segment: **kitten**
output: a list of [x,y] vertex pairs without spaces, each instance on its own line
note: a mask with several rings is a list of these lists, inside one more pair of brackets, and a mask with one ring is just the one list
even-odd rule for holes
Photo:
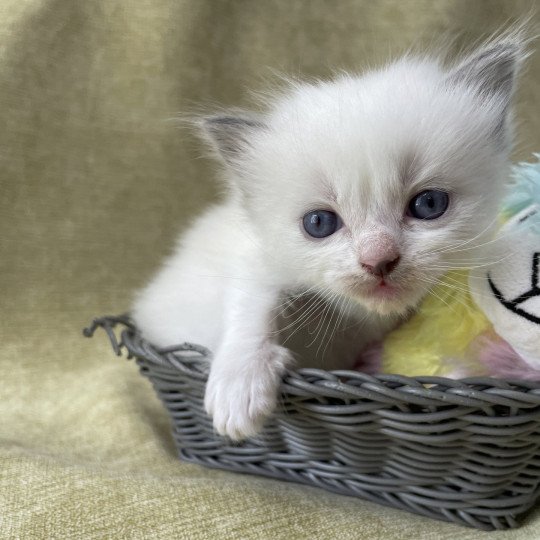
[[[333,80],[306,84],[294,83],[271,101],[263,114],[216,115],[201,119],[202,132],[221,159],[230,190],[225,200],[207,210],[181,238],[175,252],[137,299],[131,314],[145,337],[159,347],[190,341],[205,345],[214,352],[204,403],[218,433],[237,440],[256,434],[276,405],[279,384],[285,369],[293,364],[293,349],[309,365],[322,358],[323,367],[334,367],[329,358],[341,359],[343,367],[351,367],[361,347],[380,338],[412,310],[442,274],[450,268],[475,265],[475,248],[490,233],[508,173],[511,141],[510,108],[516,76],[525,55],[523,40],[516,34],[507,34],[491,41],[450,69],[443,68],[437,59],[407,56],[378,70],[358,76],[345,74]],[[289,296],[297,299],[288,310],[282,307]],[[310,331],[295,331],[306,323]]]

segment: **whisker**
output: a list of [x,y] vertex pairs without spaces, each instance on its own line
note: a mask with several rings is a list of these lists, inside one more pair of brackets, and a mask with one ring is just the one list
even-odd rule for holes
[[[287,295],[284,301],[273,309],[272,311],[280,310],[276,316],[270,321],[273,322],[281,316],[285,319],[288,319],[292,317],[302,309],[306,306],[302,304],[290,314],[287,314],[286,311],[293,306],[295,302],[311,293],[311,292],[318,287],[315,285],[306,290],[299,293]],[[309,303],[315,295],[312,295],[312,298],[307,302]]]
[[316,356],[319,357],[322,345],[325,344],[323,351],[321,355],[321,359],[324,355],[324,351],[328,343],[326,339],[327,333],[331,326],[332,320],[335,316],[336,306],[337,308],[336,300],[341,296],[336,293],[329,302],[330,309],[327,317],[325,315],[325,323],[327,321],[326,327],[323,334],[316,351]]
[[[522,226],[509,229],[502,234],[500,234],[493,238],[485,242],[480,243],[463,249],[458,247],[450,246],[443,251],[436,252],[437,254],[449,252],[458,253],[475,249],[485,248],[486,246],[490,246],[500,241],[507,240],[513,236],[519,234],[523,234],[523,231],[529,228],[529,225],[522,225]],[[530,227],[532,229],[532,224]]]
[[321,309],[325,310],[325,303],[327,300],[327,294],[330,292],[328,287],[323,291],[321,291],[321,296],[318,300],[316,304],[311,306],[309,312],[304,313],[299,319],[295,321],[290,325],[286,328],[293,328],[296,324],[297,326],[287,337],[284,342],[285,343],[290,339],[297,333],[304,328],[308,327],[312,320],[317,317],[317,310]]
[[457,269],[455,270],[464,269],[471,270],[473,269],[482,268],[494,265],[504,261],[514,256],[514,253],[510,252],[503,257],[499,259],[491,261],[488,263],[464,265],[455,265],[451,263],[428,263],[427,267],[433,269],[446,270],[450,270]]
[[[472,297],[470,288],[467,287],[458,281],[453,279],[451,276],[445,275],[442,280],[437,282],[433,281],[426,277],[424,281],[429,283],[433,283],[435,287],[436,286],[440,285],[460,292],[467,295],[471,295],[471,299]],[[492,298],[492,294],[478,291],[475,291],[476,295],[485,298]],[[450,283],[447,281],[450,280]]]
[[[301,306],[297,312],[304,308],[304,312],[285,327],[279,329],[278,333],[282,333],[295,326],[303,322],[308,319],[307,325],[311,319],[311,315],[325,302],[325,298],[324,293],[329,290],[327,289],[322,291],[312,297],[308,302],[307,306]],[[292,337],[298,329],[292,333],[288,336],[286,341]]]
[[433,253],[444,253],[447,251],[455,251],[455,248],[459,248],[475,240],[480,237],[488,231],[498,220],[500,216],[495,216],[493,220],[489,222],[487,226],[473,237],[465,241],[461,242],[440,250],[434,250]]
[[338,316],[336,319],[334,326],[330,335],[326,342],[322,352],[323,358],[331,342],[333,342],[335,335],[339,331],[339,327],[344,317],[345,313],[343,306],[346,299],[348,304],[351,299],[349,298],[345,299],[342,295],[338,298],[339,302],[338,309]]
[[[451,305],[443,298],[436,293],[434,287],[433,287],[429,289],[428,290],[428,295],[432,295],[434,297],[439,301],[443,303],[451,310],[456,314],[458,315],[458,313],[455,308],[455,307]],[[458,302],[460,302],[464,307],[469,308],[469,307],[460,300],[458,298]],[[429,283],[431,282],[427,279],[426,278],[425,282]]]

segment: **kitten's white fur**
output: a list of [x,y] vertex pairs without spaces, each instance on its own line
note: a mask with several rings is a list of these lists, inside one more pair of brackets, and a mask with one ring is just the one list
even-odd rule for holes
[[[493,40],[452,68],[446,71],[436,59],[408,57],[362,76],[343,75],[331,81],[306,84],[294,83],[272,100],[262,115],[216,116],[202,120],[203,132],[224,162],[230,190],[225,201],[207,210],[182,237],[175,252],[137,299],[132,316],[146,338],[160,347],[188,341],[203,344],[214,352],[204,404],[218,432],[237,440],[255,434],[276,405],[278,385],[285,369],[292,364],[291,347],[310,365],[321,358],[324,367],[338,367],[329,360],[336,357],[348,368],[364,345],[380,337],[414,307],[447,268],[478,264],[474,249],[490,231],[508,172],[511,135],[508,115],[517,69],[524,56],[523,43],[516,34]],[[434,187],[451,194],[448,212],[433,221],[420,221],[405,214],[411,196]],[[313,209],[329,209],[341,216],[344,226],[330,237],[315,240],[302,230],[302,217]],[[399,254],[399,264],[387,279],[394,292],[387,295],[376,288],[380,279],[365,271],[362,262],[393,258]],[[288,293],[304,293],[303,304],[280,312]],[[295,321],[300,325],[311,320],[311,334],[298,332],[289,340]],[[353,338],[350,333],[351,320],[355,325]],[[334,344],[327,349],[331,333]]]

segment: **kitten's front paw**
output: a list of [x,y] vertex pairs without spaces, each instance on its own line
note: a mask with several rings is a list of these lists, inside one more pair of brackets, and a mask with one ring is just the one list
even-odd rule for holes
[[205,408],[208,414],[213,417],[214,427],[219,434],[234,440],[241,440],[257,434],[261,429],[266,419],[276,407],[280,382],[285,369],[293,360],[289,349],[273,344],[269,344],[255,352],[248,352],[243,348],[223,350],[212,364],[205,394]]

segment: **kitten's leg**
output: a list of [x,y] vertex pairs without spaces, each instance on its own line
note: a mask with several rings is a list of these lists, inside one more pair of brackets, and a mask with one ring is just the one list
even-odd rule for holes
[[236,288],[230,290],[230,296],[226,303],[224,336],[212,362],[205,397],[205,409],[212,416],[215,429],[220,434],[238,440],[254,435],[261,429],[265,420],[275,409],[277,402],[279,385],[285,369],[293,361],[289,350],[277,344],[271,330],[276,329],[273,320],[275,315],[274,310],[279,299],[279,290],[251,282],[242,284],[242,289]]

